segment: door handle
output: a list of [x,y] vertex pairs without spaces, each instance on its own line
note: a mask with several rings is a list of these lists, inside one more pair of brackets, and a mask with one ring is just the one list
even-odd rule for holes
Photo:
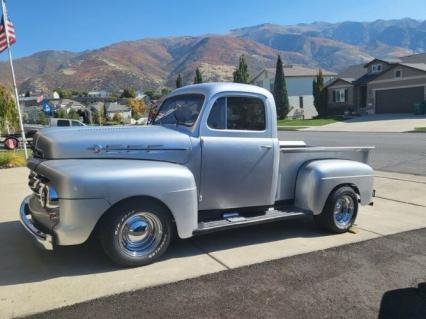
[[260,148],[267,149],[272,149],[272,145],[261,145]]

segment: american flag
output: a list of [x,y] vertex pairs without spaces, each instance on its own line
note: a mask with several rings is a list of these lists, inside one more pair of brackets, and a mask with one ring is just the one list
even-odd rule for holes
[[7,27],[7,31],[9,39],[9,44],[11,45],[15,43],[16,41],[14,26],[8,17],[6,12],[5,11],[5,15],[3,15],[0,26],[0,53],[1,53],[8,48],[7,44],[6,29]]

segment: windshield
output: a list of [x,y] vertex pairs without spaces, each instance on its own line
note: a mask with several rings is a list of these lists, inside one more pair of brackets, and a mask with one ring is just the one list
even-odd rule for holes
[[154,125],[163,124],[169,124],[182,125],[192,127],[196,121],[199,115],[202,106],[204,101],[204,96],[200,94],[185,94],[171,97],[165,100],[160,107],[158,112],[153,122]]

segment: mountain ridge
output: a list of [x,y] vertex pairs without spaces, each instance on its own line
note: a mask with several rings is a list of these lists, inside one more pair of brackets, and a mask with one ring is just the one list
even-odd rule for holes
[[[85,91],[102,89],[113,90],[131,86],[136,88],[153,89],[164,87],[174,87],[177,74],[181,73],[185,84],[192,82],[195,68],[199,66],[206,81],[230,81],[240,54],[246,54],[251,75],[266,67],[274,67],[277,54],[281,55],[286,64],[300,64],[315,68],[322,68],[334,71],[339,71],[352,64],[363,63],[375,57],[392,58],[426,50],[426,21],[405,18],[397,20],[378,20],[371,22],[346,21],[335,23],[321,22],[281,25],[268,23],[231,30],[223,35],[181,36],[177,37],[149,38],[132,41],[123,41],[100,48],[81,52],[72,52],[61,50],[42,51],[15,61],[16,76],[21,92],[31,90],[50,91],[58,87],[74,89]],[[10,73],[7,62],[0,62],[0,82],[10,84]]]

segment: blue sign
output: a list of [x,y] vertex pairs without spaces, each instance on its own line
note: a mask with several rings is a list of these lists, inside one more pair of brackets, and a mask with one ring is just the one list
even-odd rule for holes
[[51,106],[47,100],[43,100],[42,105],[42,111],[48,115],[51,115],[52,111],[52,107]]

